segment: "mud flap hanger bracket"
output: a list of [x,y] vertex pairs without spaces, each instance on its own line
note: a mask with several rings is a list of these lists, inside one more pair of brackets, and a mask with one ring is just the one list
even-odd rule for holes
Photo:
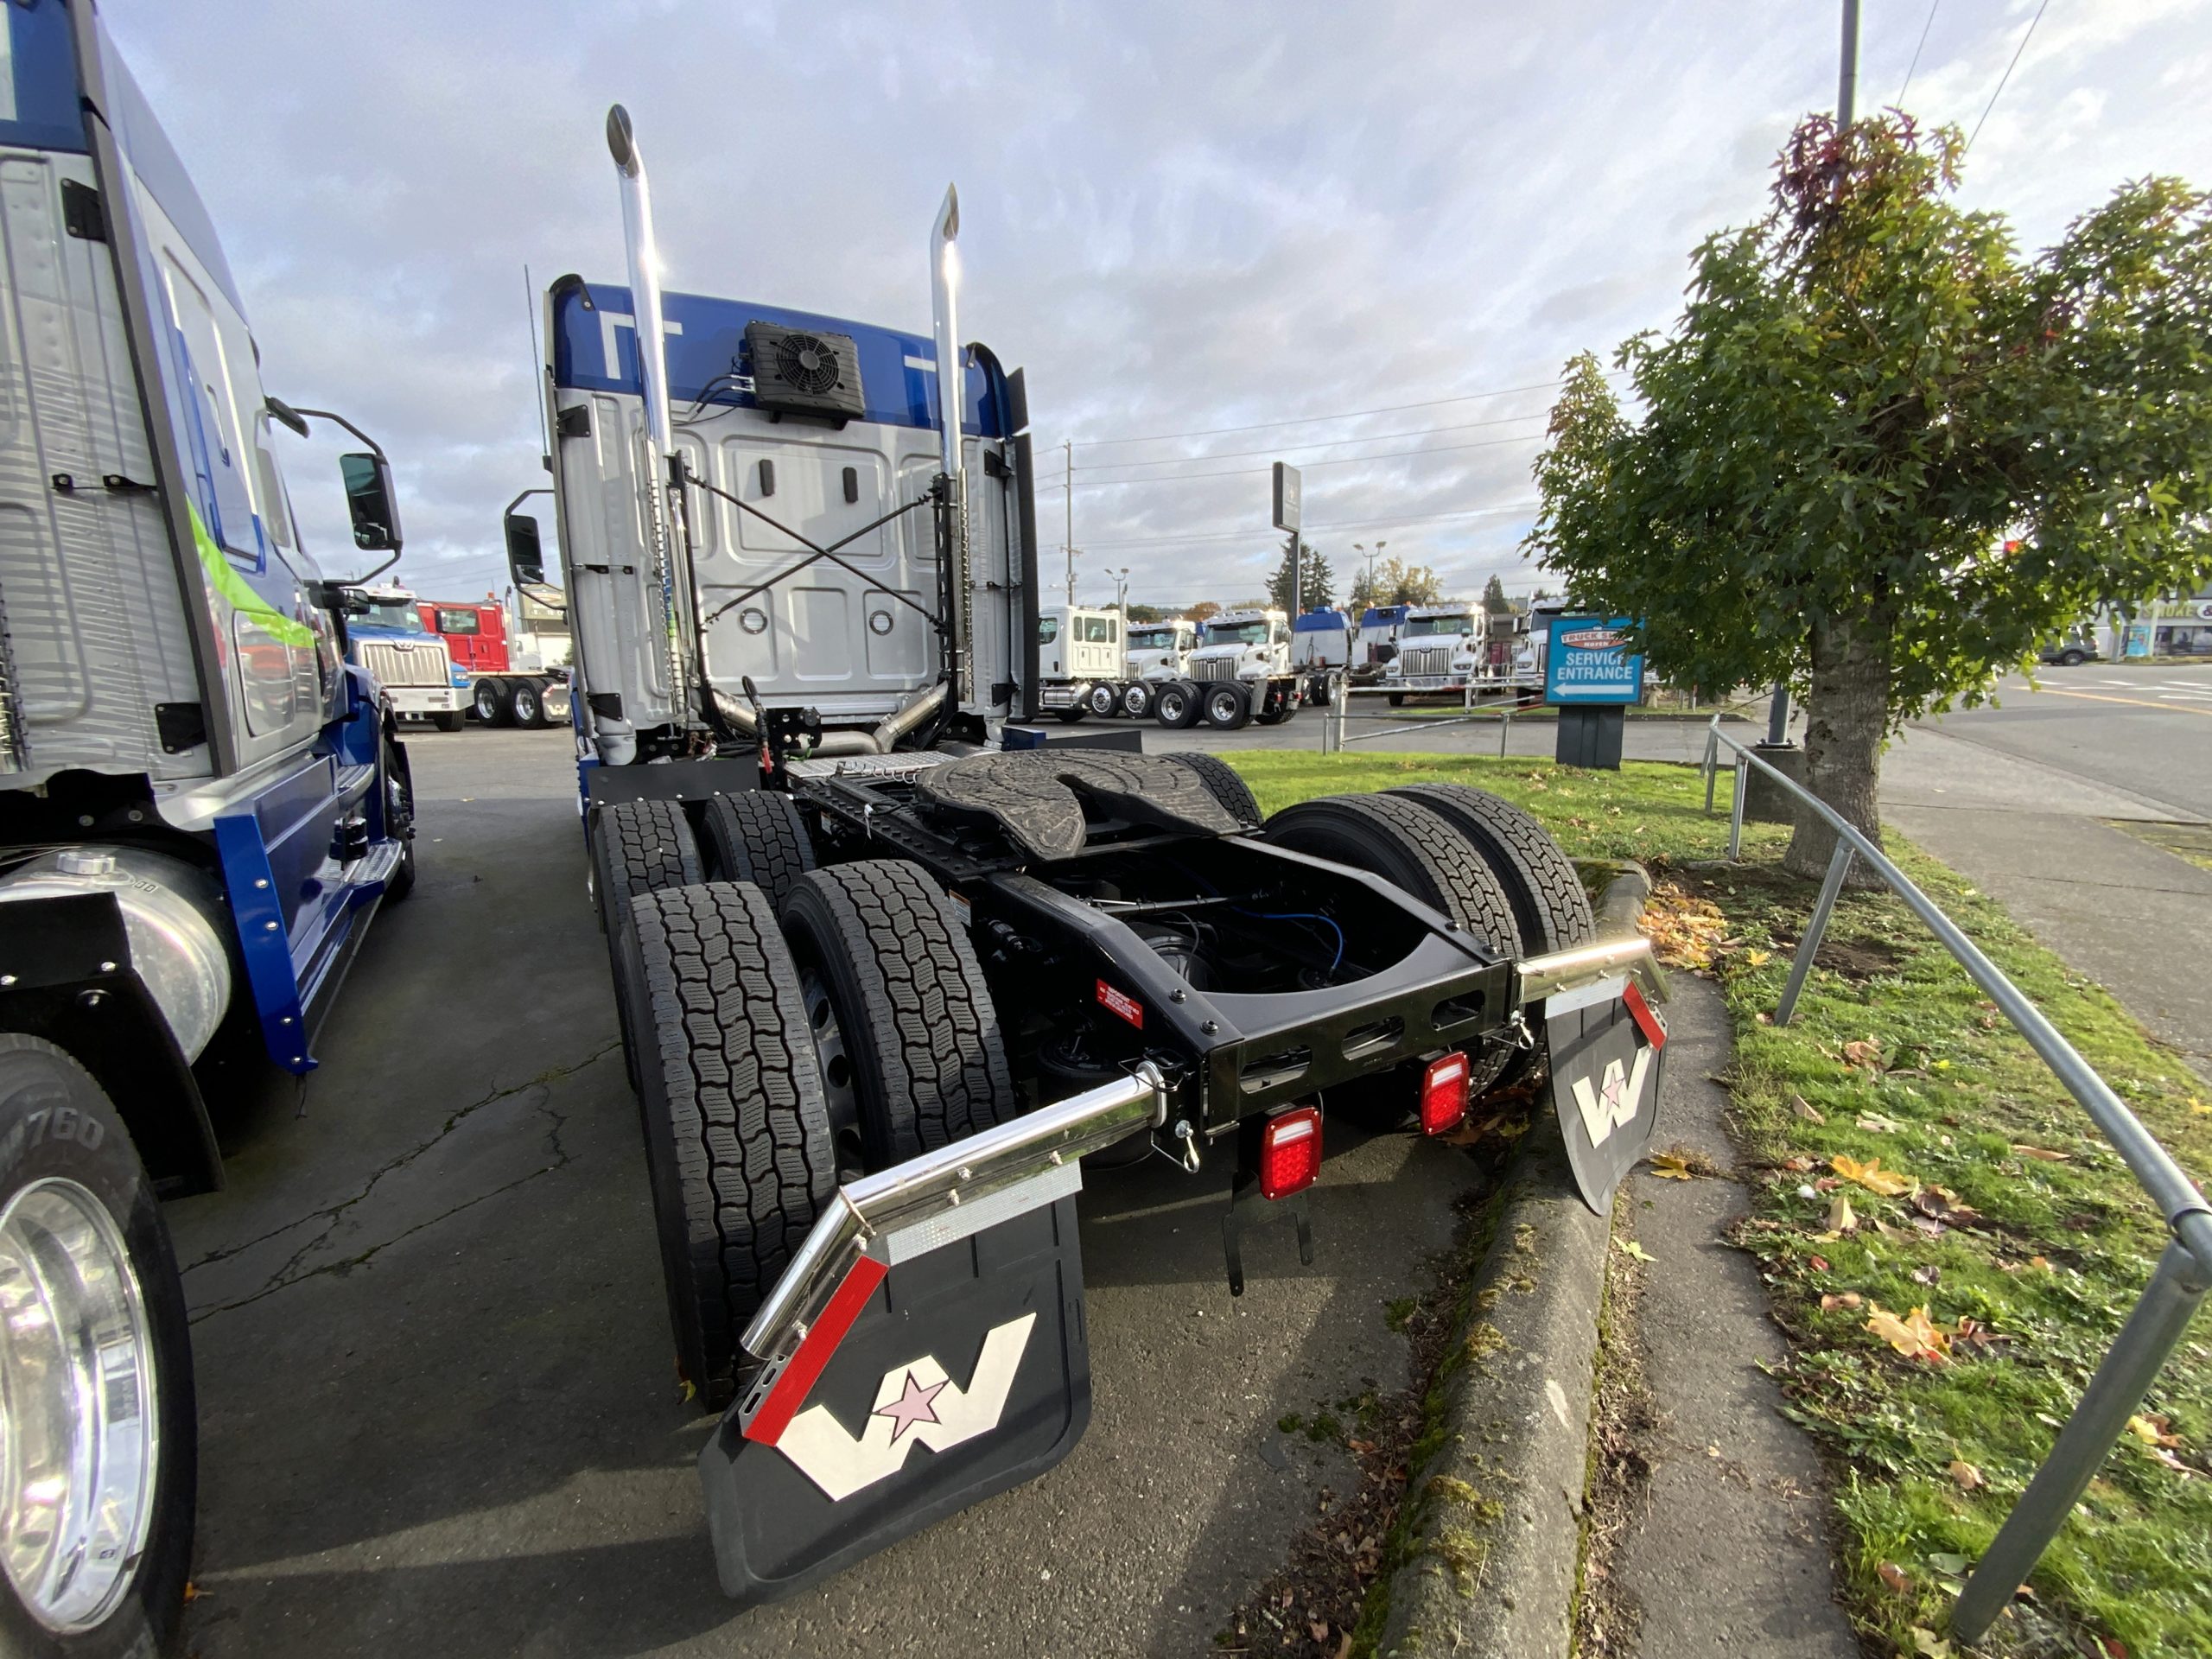
[[788,1420],[889,1268],[1080,1190],[1080,1158],[1136,1132],[1166,1124],[1172,1085],[1160,1067],[1146,1060],[1129,1075],[840,1187],[746,1329],[741,1345],[763,1363],[741,1398],[739,1421],[749,1439]]
[[1516,1009],[1547,1001],[1549,998],[1627,977],[1637,982],[1648,1002],[1662,1003],[1669,999],[1666,982],[1655,959],[1650,941],[1639,936],[1599,942],[1522,960],[1516,965]]

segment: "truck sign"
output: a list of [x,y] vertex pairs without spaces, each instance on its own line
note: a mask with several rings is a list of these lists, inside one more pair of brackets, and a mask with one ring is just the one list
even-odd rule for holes
[[1633,704],[1640,700],[1643,666],[1642,652],[1630,651],[1626,631],[1635,626],[1630,618],[1585,616],[1561,616],[1550,625],[1546,658],[1545,702],[1554,705]]

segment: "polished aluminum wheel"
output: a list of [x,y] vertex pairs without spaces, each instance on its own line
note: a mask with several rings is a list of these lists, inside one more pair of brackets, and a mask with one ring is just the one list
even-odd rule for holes
[[91,1192],[75,1181],[51,1177],[22,1187],[0,1212],[0,1560],[18,1598],[38,1623],[60,1634],[100,1624],[125,1595],[151,1525],[159,1462],[158,1385],[152,1329],[125,1242],[115,1218]]

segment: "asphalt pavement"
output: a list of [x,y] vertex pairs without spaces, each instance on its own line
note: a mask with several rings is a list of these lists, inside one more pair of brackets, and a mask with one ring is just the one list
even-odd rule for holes
[[215,1103],[228,1160],[228,1190],[169,1206],[193,1318],[201,1423],[200,1530],[186,1649],[203,1659],[353,1655],[1141,1655],[1208,1653],[1230,1606],[1281,1564],[1328,1485],[1348,1486],[1344,1453],[1276,1432],[1277,1420],[1404,1380],[1405,1344],[1386,1329],[1386,1304],[1419,1289],[1474,1178],[1464,1154],[1407,1135],[1363,1139],[1332,1120],[1330,1160],[1313,1198],[1316,1264],[1301,1268],[1287,1226],[1248,1236],[1246,1295],[1227,1294],[1219,1224],[1230,1171],[1220,1158],[1196,1178],[1165,1163],[1093,1179],[1081,1202],[1095,1402],[1089,1433],[1065,1464],[780,1605],[737,1614],[717,1590],[693,1463],[711,1421],[678,1399],[634,1102],[624,1079],[602,944],[588,901],[568,738],[564,732],[410,734],[423,839],[416,893],[378,918],[315,1050],[323,1065],[307,1084]]

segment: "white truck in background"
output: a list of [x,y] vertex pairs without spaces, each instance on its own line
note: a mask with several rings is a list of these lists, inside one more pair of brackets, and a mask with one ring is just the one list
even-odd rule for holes
[[1069,723],[1082,720],[1087,713],[1106,718],[1121,712],[1121,699],[1128,676],[1120,613],[1062,606],[1039,609],[1037,631],[1039,708]]
[[1483,680],[1485,614],[1478,604],[1455,601],[1440,605],[1409,607],[1398,630],[1396,654],[1384,665],[1381,683],[1393,707],[1402,706],[1408,696],[1442,693],[1463,695]]
[[[1291,663],[1289,617],[1281,609],[1268,607],[1217,612],[1202,625],[1200,644],[1188,657],[1190,680],[1162,688],[1154,699],[1160,724],[1184,728],[1200,721],[1220,729],[1236,729],[1253,721],[1272,725],[1294,717],[1303,699],[1303,682]],[[1186,709],[1177,700],[1183,685],[1194,689],[1193,707]]]
[[1131,683],[1122,690],[1122,713],[1140,720],[1151,715],[1157,690],[1166,683],[1188,678],[1188,656],[1198,642],[1198,624],[1181,617],[1154,623],[1132,623],[1128,631],[1127,668]]

